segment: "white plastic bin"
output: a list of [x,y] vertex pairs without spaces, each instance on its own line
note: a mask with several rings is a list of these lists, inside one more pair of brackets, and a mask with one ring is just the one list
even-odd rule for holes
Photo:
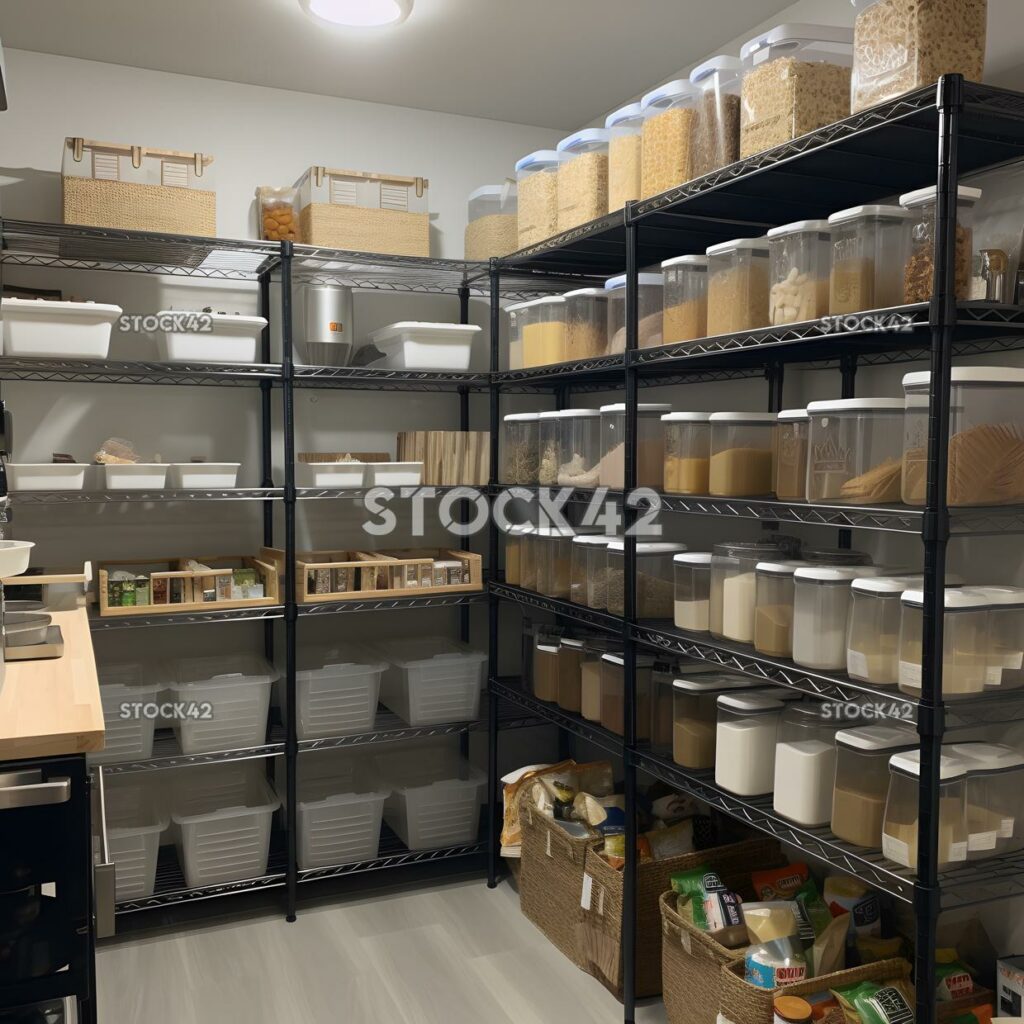
[[416,727],[475,720],[479,712],[480,691],[485,680],[487,654],[473,649],[465,644],[440,637],[389,639],[372,648],[382,661],[389,663],[381,682],[381,702],[411,726]]
[[123,313],[120,306],[90,302],[56,301],[37,299],[4,298],[0,304],[3,323],[3,353],[11,357],[86,359],[103,360],[108,356],[112,323]]
[[[173,726],[184,754],[237,749],[261,745],[265,742],[271,687],[278,673],[265,659],[252,655],[216,655],[181,659],[172,665],[171,700],[185,703],[188,714],[174,718]],[[206,714],[206,705],[210,705],[209,715]]]
[[[156,667],[139,662],[102,665],[97,666],[105,728],[105,744],[103,750],[86,756],[89,764],[103,764],[146,759],[152,755],[156,717],[145,715],[143,705],[158,702],[164,680]],[[122,705],[141,705],[137,714],[133,708],[128,716],[122,715]]]
[[106,832],[110,858],[115,866],[115,900],[120,901],[149,897],[153,893],[160,841],[170,822],[156,778],[148,776],[121,775],[104,778]]
[[135,463],[133,464],[109,464],[104,467],[104,473],[107,490],[161,490],[166,487],[169,467],[167,464],[151,463]]
[[297,487],[359,488],[364,486],[368,475],[365,463],[353,461],[338,462],[296,463],[295,467]]
[[182,490],[193,489],[231,489],[237,487],[237,479],[241,464],[235,463],[172,463],[169,468],[168,483],[169,488]]
[[385,486],[389,487],[412,486],[418,486],[422,483],[423,467],[423,462],[381,462],[377,463],[366,463],[366,486]]
[[384,356],[384,365],[393,369],[429,369],[463,371],[469,370],[473,339],[481,330],[480,326],[457,324],[404,321],[387,326],[372,333],[371,342]]
[[300,739],[320,738],[347,735],[370,731],[374,726],[381,685],[381,676],[387,664],[369,651],[356,645],[304,648],[300,652],[296,678],[297,734]]
[[156,317],[167,319],[177,317],[189,318],[210,317],[211,325],[210,331],[188,330],[168,330],[158,337],[160,359],[167,362],[224,363],[254,363],[258,361],[260,335],[267,325],[267,320],[260,316],[214,313],[191,313],[179,311],[160,311]]
[[10,491],[75,491],[84,489],[86,464],[67,463],[18,464],[10,463],[6,466]]

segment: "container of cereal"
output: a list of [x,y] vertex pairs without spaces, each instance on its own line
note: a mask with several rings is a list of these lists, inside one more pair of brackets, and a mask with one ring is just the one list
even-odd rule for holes
[[707,332],[710,337],[769,326],[769,246],[766,238],[747,238],[717,244],[707,249],[708,265]]
[[557,702],[559,674],[559,647],[557,641],[551,642],[546,638],[540,638],[534,648],[532,679],[533,695],[540,701],[551,703]]
[[540,150],[521,158],[515,165],[518,195],[517,225],[518,247],[521,249],[540,244],[558,232],[558,169],[564,158],[562,154],[552,150]]
[[776,752],[773,807],[777,814],[806,827],[818,827],[828,824],[831,819],[836,766],[835,735],[841,723],[824,704],[802,702],[787,705],[780,722]]
[[[663,278],[661,273],[640,273],[638,277],[638,328],[637,343],[639,348],[655,347],[662,344],[663,313]],[[608,354],[624,353],[626,345],[626,321],[625,317],[626,275],[620,275],[605,281],[605,288],[608,298]]]
[[793,651],[793,625],[795,588],[794,575],[797,569],[806,566],[805,562],[791,561],[766,561],[757,563],[755,570],[755,613],[753,642],[756,651],[770,657],[791,658]]
[[1024,782],[1024,755],[1006,746],[981,742],[969,742],[949,745],[948,750],[967,764],[965,801],[968,838],[968,861],[975,861],[998,855],[1014,853],[1024,848],[1024,823],[1020,796]]
[[472,192],[468,198],[468,218],[464,243],[465,260],[484,261],[514,252],[518,247],[517,218],[517,193],[515,184],[511,180],[501,185],[485,185]]
[[786,560],[786,551],[775,543],[738,541],[714,544],[711,565],[711,581],[709,619],[710,632],[715,637],[749,644],[753,643],[756,603],[756,565],[761,562]]
[[690,82],[699,89],[696,175],[708,174],[739,159],[741,89],[743,64],[740,59],[726,55],[718,55],[697,66],[690,75]]
[[513,413],[505,416],[503,420],[503,452],[501,474],[501,483],[508,485],[536,486],[538,482],[539,440],[539,413]]
[[549,296],[506,307],[506,312],[511,316],[512,344],[518,341],[521,354],[521,368],[529,368],[561,362],[565,359],[566,339],[566,300],[561,296]]
[[587,574],[586,605],[591,609],[603,611],[607,610],[607,548],[612,541],[619,538],[604,536],[605,544],[590,543],[586,546]]
[[665,261],[661,265],[664,283],[663,344],[669,344],[702,338],[707,335],[707,303],[708,261],[705,255],[684,255]]
[[[603,655],[601,662],[601,726],[620,736],[625,734],[624,707],[624,656],[618,652]],[[651,702],[652,674],[655,661],[653,656],[635,655],[636,709],[636,731],[638,740],[648,740],[651,721]]]
[[711,414],[711,452],[709,468],[709,494],[720,497],[756,497],[770,494],[772,490],[774,434],[777,418],[776,413],[720,412]]
[[761,796],[772,792],[775,780],[775,762],[778,731],[784,706],[783,701],[756,691],[742,692],[719,695],[717,699],[715,782],[721,788],[740,796]]
[[641,170],[642,148],[642,132],[644,116],[640,103],[631,103],[607,116],[604,127],[609,131],[608,208],[609,213],[622,209],[627,203],[641,198],[642,174]]
[[564,359],[570,361],[594,358],[606,354],[608,339],[608,295],[603,288],[585,288],[568,292],[563,295],[566,303],[565,310],[566,329]]
[[810,418],[806,409],[792,409],[778,412],[775,436],[775,451],[773,475],[773,491],[781,501],[802,501],[807,499],[807,470]]
[[601,448],[600,425],[600,411],[596,409],[573,409],[562,411],[558,419],[560,434],[560,461],[558,466],[556,483],[560,487],[591,489],[598,486]]
[[842,315],[897,306],[903,303],[903,288],[909,228],[914,214],[900,206],[875,205],[858,206],[834,213],[827,219],[832,231],[832,262],[830,278],[829,311],[832,315]]
[[702,91],[687,80],[676,80],[661,86],[641,97],[641,106],[644,116],[642,132],[642,153],[641,198],[647,198],[683,184],[696,177],[698,107]]
[[[664,451],[661,417],[672,409],[670,405],[659,403],[643,403],[637,406],[637,442],[636,483],[638,487],[647,487],[661,490],[663,485]],[[625,486],[625,441],[626,407],[624,402],[601,407],[602,456],[599,473],[599,486],[622,490]]]
[[571,557],[570,591],[569,598],[573,603],[588,606],[588,588],[590,581],[590,559],[593,549],[597,549],[595,556],[595,572],[596,570],[596,554],[603,555],[601,574],[606,577],[606,548],[613,538],[600,534],[581,534],[573,537]]
[[829,313],[829,283],[831,252],[831,230],[827,220],[806,220],[770,229],[767,233],[770,256],[770,269],[769,320],[773,326],[818,319]]
[[[685,545],[671,542],[637,542],[636,547],[636,614],[638,619],[673,619],[674,585],[673,558],[676,554],[687,551]],[[610,614],[622,616],[625,612],[625,541],[616,537],[608,545],[608,576],[607,609]]]
[[661,416],[664,434],[664,475],[663,488],[666,493],[693,495],[708,495],[711,445],[710,413],[698,412],[676,412]]
[[563,158],[558,168],[557,198],[558,204],[558,231],[562,232],[605,215],[608,207],[609,148],[610,133],[607,129],[586,128],[563,139],[556,145]]

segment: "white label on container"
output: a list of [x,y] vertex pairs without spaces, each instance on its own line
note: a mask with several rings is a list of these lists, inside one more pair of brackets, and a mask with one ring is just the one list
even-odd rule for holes
[[1011,817],[1007,818],[1002,818],[998,833],[999,839],[1009,839],[1013,838],[1015,826],[1015,818]]
[[852,676],[863,678],[868,678],[869,676],[867,657],[862,652],[848,649],[847,654],[847,667],[848,673]]
[[995,850],[997,839],[997,830],[990,830],[990,831],[971,833],[969,836],[967,845],[969,852],[983,852]]
[[910,867],[915,866],[910,863],[910,851],[909,844],[888,834],[883,834],[883,842],[882,847],[883,855],[894,862]]
[[967,860],[968,843],[964,842],[956,842],[950,844],[950,863],[962,862]]
[[922,682],[922,666],[916,663],[900,661],[899,666],[899,680],[900,684],[911,686],[920,690]]
[[583,879],[581,902],[582,910],[589,911],[591,907],[593,888],[593,878],[588,874],[584,874]]
[[689,934],[684,930],[680,930],[680,942],[682,947],[688,955],[692,952],[691,942]]
[[992,687],[1001,685],[1001,680],[1003,669],[1001,666],[990,666],[985,669],[984,685]]

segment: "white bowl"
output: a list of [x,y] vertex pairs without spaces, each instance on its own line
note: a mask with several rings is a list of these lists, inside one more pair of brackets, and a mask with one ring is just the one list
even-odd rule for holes
[[4,578],[23,574],[29,567],[31,549],[35,546],[34,542],[15,540],[0,540],[0,578]]

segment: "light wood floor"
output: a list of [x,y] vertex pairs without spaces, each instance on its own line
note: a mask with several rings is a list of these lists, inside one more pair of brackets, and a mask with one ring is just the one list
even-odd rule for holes
[[[277,915],[186,928],[162,935],[134,935],[98,950],[99,1020],[104,1024],[336,1024],[609,1024],[622,1024],[622,1007],[600,985],[565,959],[519,911],[517,895],[507,883],[492,891],[476,879],[305,909],[291,926]],[[638,1009],[637,1024],[665,1024],[664,1006],[657,1001]]]

